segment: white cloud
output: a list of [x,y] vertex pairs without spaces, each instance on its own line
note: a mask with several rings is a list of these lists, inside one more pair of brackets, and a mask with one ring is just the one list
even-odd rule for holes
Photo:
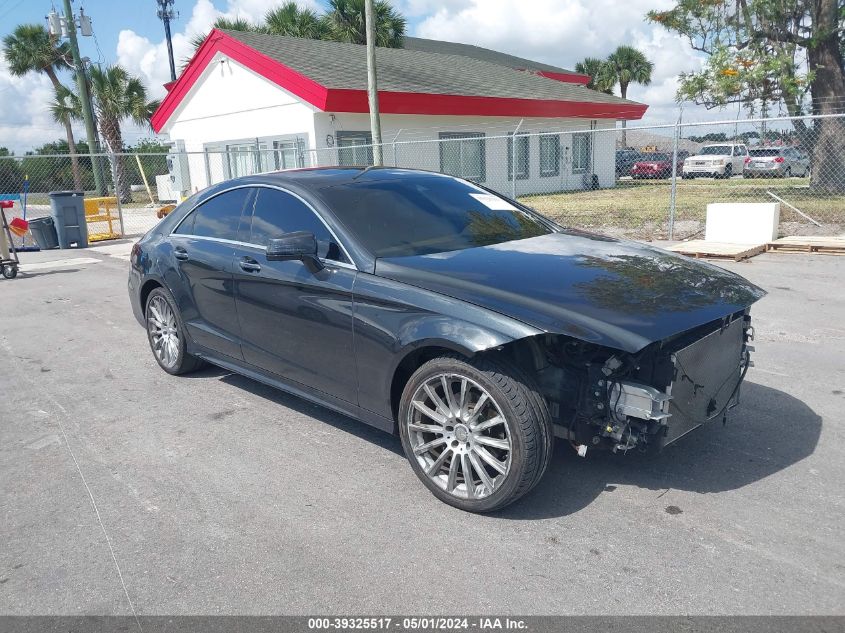
[[0,101],[3,105],[0,117],[0,145],[8,148],[18,154],[49,141],[53,141],[66,138],[64,127],[53,121],[48,105],[53,99],[54,92],[50,80],[44,75],[27,74],[26,79],[12,76],[4,58],[0,54]]

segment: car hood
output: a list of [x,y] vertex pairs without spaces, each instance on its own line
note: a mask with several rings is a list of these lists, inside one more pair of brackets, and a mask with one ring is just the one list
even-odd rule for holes
[[765,295],[764,291],[736,274],[647,245],[579,232],[569,231],[487,246],[427,255],[377,259],[375,274],[442,294],[504,314],[546,332],[564,334],[586,341],[630,352],[638,351],[647,345],[744,309]]

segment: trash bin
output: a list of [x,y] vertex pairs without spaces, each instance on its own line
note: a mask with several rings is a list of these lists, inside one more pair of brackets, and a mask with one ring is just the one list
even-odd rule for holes
[[39,248],[43,250],[56,248],[59,244],[58,238],[53,218],[49,216],[45,217],[32,219],[28,221],[29,225],[29,229]]
[[83,248],[88,246],[88,235],[83,200],[84,191],[59,191],[49,193],[51,204],[51,213],[54,223],[60,248],[64,249],[69,248],[75,243],[77,248]]

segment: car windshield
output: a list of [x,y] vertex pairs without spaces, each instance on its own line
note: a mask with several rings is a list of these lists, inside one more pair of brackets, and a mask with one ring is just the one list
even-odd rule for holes
[[707,146],[703,148],[700,152],[701,155],[732,155],[732,147],[727,145],[717,145],[715,146]]
[[663,153],[651,153],[647,154],[644,154],[640,160],[648,162],[663,161],[670,161],[671,159],[670,155]]
[[781,150],[777,148],[766,148],[764,149],[755,149],[749,150],[749,154],[753,157],[774,157],[780,155]]
[[386,170],[370,172],[360,179],[341,184],[333,184],[320,188],[319,193],[339,219],[375,257],[399,257],[467,249],[553,233],[552,226],[517,208],[506,200],[464,181],[437,174],[411,174]]

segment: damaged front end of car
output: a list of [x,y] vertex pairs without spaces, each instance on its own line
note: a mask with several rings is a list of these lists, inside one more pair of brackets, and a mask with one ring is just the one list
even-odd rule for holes
[[534,374],[549,405],[557,436],[569,440],[581,456],[589,449],[603,449],[621,453],[636,448],[640,450],[659,449],[675,441],[708,421],[726,419],[729,410],[738,404],[741,384],[751,362],[753,332],[748,309],[651,344],[636,353],[623,352],[559,335],[545,335],[531,342],[532,351]]

